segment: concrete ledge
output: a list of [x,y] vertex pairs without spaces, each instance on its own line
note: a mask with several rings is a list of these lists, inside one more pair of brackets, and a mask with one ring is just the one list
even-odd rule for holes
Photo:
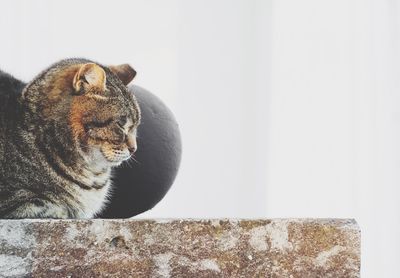
[[102,277],[106,276],[119,277],[255,277],[360,277],[360,232],[355,220],[296,219],[256,220],[117,220],[97,220],[0,220],[0,277]]

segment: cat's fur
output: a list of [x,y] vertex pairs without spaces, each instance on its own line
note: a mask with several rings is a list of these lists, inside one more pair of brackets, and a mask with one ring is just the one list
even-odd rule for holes
[[83,59],[67,59],[54,64],[36,77],[33,81],[26,85],[7,74],[0,71],[0,218],[91,218],[102,209],[107,199],[111,184],[111,168],[130,158],[136,147],[136,129],[140,121],[140,109],[134,96],[127,90],[126,85],[132,80],[136,73],[129,65],[108,67]]

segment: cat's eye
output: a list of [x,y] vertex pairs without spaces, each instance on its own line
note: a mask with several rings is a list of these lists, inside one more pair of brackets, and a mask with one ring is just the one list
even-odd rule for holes
[[126,116],[121,117],[117,122],[117,125],[121,128],[123,129],[126,122]]
[[122,129],[124,129],[124,125],[122,121],[118,121],[117,124],[118,127]]
[[85,128],[86,130],[90,130],[94,128],[100,128],[107,127],[110,123],[111,125],[112,119],[107,119],[109,120],[101,121],[92,121],[85,124]]

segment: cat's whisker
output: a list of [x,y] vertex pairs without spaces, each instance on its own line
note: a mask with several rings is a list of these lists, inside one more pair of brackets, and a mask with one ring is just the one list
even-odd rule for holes
[[125,161],[128,168],[132,167],[132,163],[131,165],[132,161],[131,163],[130,159],[128,159]]
[[128,161],[134,160],[132,161],[134,161],[138,164],[140,165],[141,163],[135,159],[136,158],[132,155]]

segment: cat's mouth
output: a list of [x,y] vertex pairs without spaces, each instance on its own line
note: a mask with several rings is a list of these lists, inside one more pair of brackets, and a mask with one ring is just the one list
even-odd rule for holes
[[125,161],[131,158],[131,155],[129,151],[119,150],[114,150],[110,151],[104,150],[102,148],[101,152],[107,162],[111,164],[113,166],[118,166]]

